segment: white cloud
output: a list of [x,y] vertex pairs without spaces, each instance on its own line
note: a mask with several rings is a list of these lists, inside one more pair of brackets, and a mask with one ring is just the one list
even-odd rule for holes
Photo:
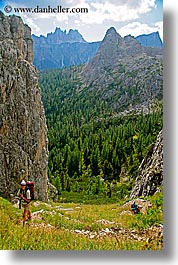
[[140,14],[144,14],[150,11],[152,7],[153,8],[156,7],[155,2],[155,0],[134,0],[136,1],[131,0],[123,1],[124,0],[117,1],[113,0],[111,1],[99,1],[95,2],[95,1],[89,3],[89,10],[88,14],[85,14],[81,15],[80,13],[80,18],[83,23],[90,24],[95,23],[100,24],[104,22],[102,21],[108,20],[112,20],[116,22],[119,22],[130,21],[138,18]]
[[35,23],[33,19],[29,17],[28,18],[25,14],[24,17],[24,18],[26,25],[27,23],[29,27],[30,25],[30,27],[33,33],[34,32],[37,34],[41,33],[40,32],[40,27],[36,24]]
[[[13,7],[36,7],[37,5],[40,7],[46,7],[50,5],[52,7],[56,7],[60,5],[64,7],[79,7],[84,8],[82,7],[88,8],[88,13],[82,14],[50,14],[44,13],[46,14],[39,13],[34,15],[38,16],[38,18],[47,18],[51,17],[56,19],[60,21],[64,18],[69,20],[69,24],[71,18],[74,17],[79,20],[83,23],[88,24],[95,24],[93,23],[102,24],[106,20],[112,20],[118,22],[130,21],[138,18],[140,14],[144,14],[148,12],[157,5],[155,5],[155,0],[97,0],[99,1],[94,0],[90,1],[91,0],[60,0],[62,1],[54,0],[50,0],[52,1],[46,0],[32,0],[28,3],[21,0],[11,0],[10,3]],[[31,16],[30,12],[25,14],[28,16]],[[23,17],[24,15],[23,13],[19,14]]]
[[158,29],[160,36],[163,42],[163,21],[158,21],[160,22],[155,23],[155,25]]
[[136,22],[130,23],[118,29],[118,33],[122,36],[126,36],[126,35],[130,34],[135,37],[140,35],[143,34],[148,34],[154,32],[159,31],[159,33],[162,40],[163,33],[162,35],[163,28],[162,25],[163,24],[160,20],[160,22],[155,23],[154,27],[153,25],[152,27],[147,24],[139,23],[141,22]]
[[150,11],[151,9],[156,7],[156,1],[154,0],[140,0],[142,1],[136,0],[140,2],[140,6],[138,8],[138,13],[140,14],[144,14]]

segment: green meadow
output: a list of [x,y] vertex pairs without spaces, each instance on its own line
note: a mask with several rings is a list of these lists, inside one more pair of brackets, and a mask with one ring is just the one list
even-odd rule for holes
[[130,211],[130,207],[128,201],[122,201],[110,204],[90,205],[79,203],[52,203],[47,204],[39,201],[33,201],[31,206],[32,216],[32,221],[24,226],[22,224],[22,219],[23,209],[16,208],[7,200],[0,197],[0,249],[5,250],[159,250],[163,249],[163,230],[162,226],[163,222],[163,201],[162,191],[151,197],[143,198],[150,202],[152,206],[146,209],[146,211],[135,215]]

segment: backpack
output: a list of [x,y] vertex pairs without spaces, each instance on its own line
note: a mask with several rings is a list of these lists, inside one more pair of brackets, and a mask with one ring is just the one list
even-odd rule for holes
[[30,192],[30,195],[31,199],[29,200],[34,200],[34,182],[30,181],[27,181],[26,184],[26,193],[29,188]]

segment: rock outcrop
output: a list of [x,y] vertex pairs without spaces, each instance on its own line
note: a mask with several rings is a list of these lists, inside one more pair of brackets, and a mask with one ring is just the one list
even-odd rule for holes
[[[114,80],[111,75],[113,71],[119,75],[123,73],[125,74],[126,70],[130,71],[138,71],[140,67],[144,64],[144,68],[151,67],[152,61],[155,60],[157,64],[157,59],[162,56],[163,52],[160,48],[147,47],[143,47],[135,38],[130,35],[126,36],[123,39],[117,32],[114,27],[110,27],[107,31],[103,40],[101,43],[99,48],[95,56],[89,62],[84,68],[82,75],[87,85],[94,84],[102,83],[106,85],[112,84]],[[157,56],[158,58],[151,58]]]
[[106,34],[96,54],[88,63],[84,65],[81,75],[84,84],[83,87],[88,87],[92,92],[95,91],[95,97],[100,97],[105,101],[107,101],[109,107],[110,107],[116,112],[120,112],[127,111],[131,112],[143,109],[148,109],[152,104],[154,99],[159,100],[163,98],[163,75],[162,48],[145,47],[141,46],[139,42],[133,37],[129,35],[123,38],[118,34],[114,27],[107,30]]
[[143,160],[139,167],[138,175],[136,180],[136,184],[133,188],[133,189],[131,193],[131,198],[135,198],[139,196],[146,196],[153,195],[160,187],[163,183],[163,131],[160,131],[160,132],[155,143],[151,145],[151,146],[146,156]]
[[24,24],[21,18],[14,15],[7,17],[0,11],[0,194],[8,197],[10,193],[15,193],[19,186],[21,179],[30,180],[35,181],[35,198],[40,200],[47,201],[48,197],[47,193],[48,187],[47,166],[48,168],[48,150],[47,129],[44,110],[41,98],[40,89],[38,85],[38,78],[36,68],[32,65],[33,59],[33,42],[31,36],[31,30],[28,26]]

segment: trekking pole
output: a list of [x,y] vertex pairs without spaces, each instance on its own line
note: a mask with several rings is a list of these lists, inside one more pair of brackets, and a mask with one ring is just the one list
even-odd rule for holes
[[19,201],[19,209],[21,209],[21,198]]

